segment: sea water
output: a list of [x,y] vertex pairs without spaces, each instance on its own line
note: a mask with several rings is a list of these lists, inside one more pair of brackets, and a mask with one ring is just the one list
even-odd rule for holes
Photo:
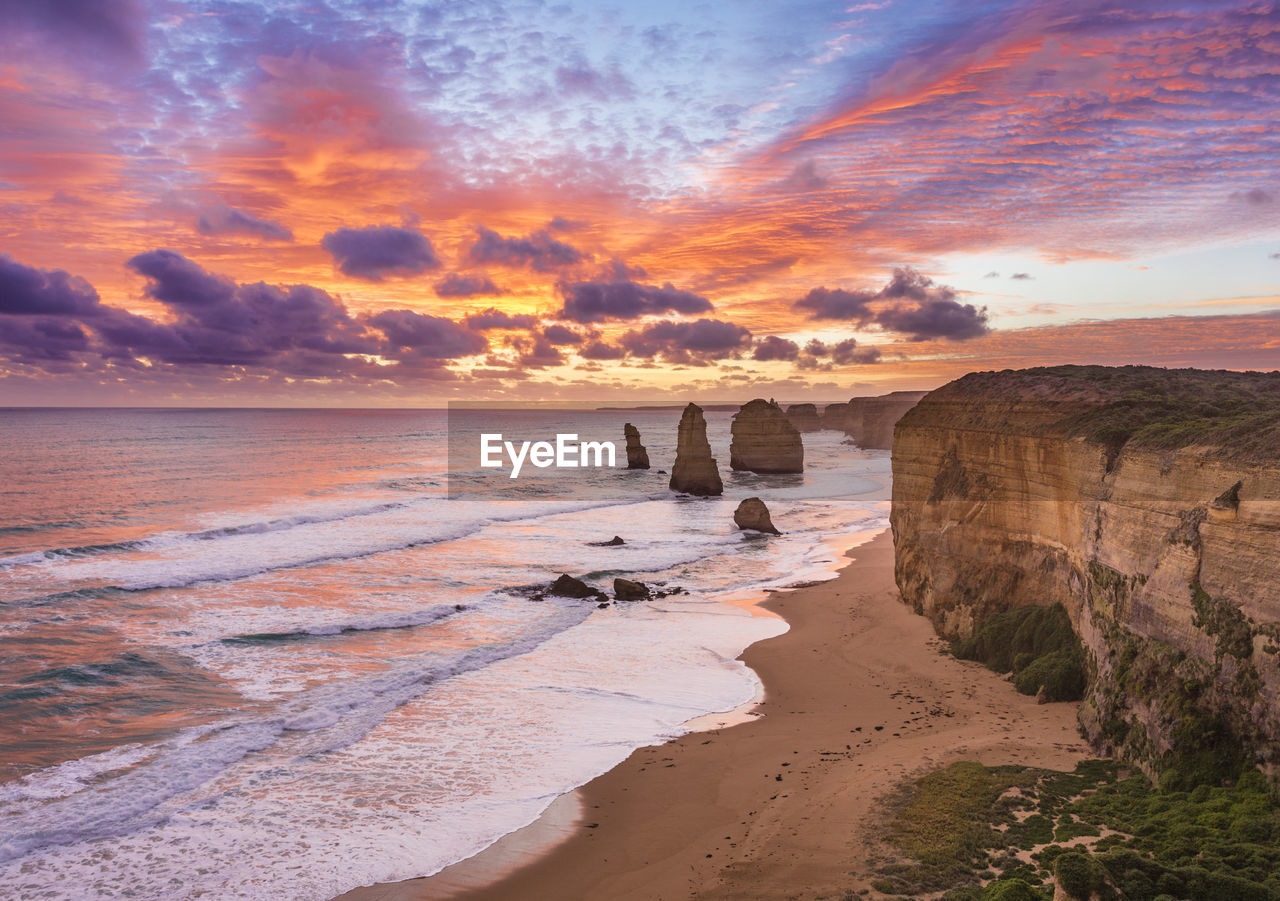
[[[729,413],[708,412],[709,435],[726,483],[721,499],[681,498],[666,488],[680,411],[560,411],[545,428],[617,441],[622,467],[622,423],[638,425],[654,470],[582,469],[550,491],[519,484],[509,500],[447,495],[447,416],[442,411],[135,410],[0,410],[0,895],[27,898],[329,898],[356,885],[431,874],[535,819],[553,800],[624,760],[633,749],[681,734],[696,717],[745,705],[759,695],[759,680],[735,658],[747,645],[785,630],[785,622],[750,605],[768,590],[833,576],[849,537],[887,525],[888,454],[851,447],[835,432],[806,433],[804,475],[762,476],[728,471]],[[658,600],[610,605],[550,597],[536,601],[519,587],[546,583],[563,571],[608,589],[616,575],[684,591]],[[735,530],[731,513],[742,497],[762,496],[785,535],[767,538]],[[593,546],[618,534],[624,546]]]

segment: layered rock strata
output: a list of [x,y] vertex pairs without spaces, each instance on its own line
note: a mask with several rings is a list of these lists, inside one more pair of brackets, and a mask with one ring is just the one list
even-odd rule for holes
[[759,473],[798,473],[803,471],[803,443],[799,432],[776,403],[760,399],[755,399],[742,406],[733,418],[730,466],[734,471],[749,471]]
[[1121,754],[1155,774],[1183,755],[1238,755],[1275,775],[1280,764],[1280,374],[1156,370],[1147,368],[1060,367],[1049,369],[971,374],[928,395],[898,422],[893,443],[893,527],[896,578],[904,600],[931,619],[944,637],[967,637],[986,616],[1015,606],[1063,604],[1086,650],[1089,683],[1079,716],[1086,735],[1102,749]]
[[712,456],[706,433],[706,421],[701,408],[690,402],[683,412],[678,428],[676,460],[672,468],[669,486],[672,490],[700,496],[717,496],[723,493],[723,485],[716,461]]

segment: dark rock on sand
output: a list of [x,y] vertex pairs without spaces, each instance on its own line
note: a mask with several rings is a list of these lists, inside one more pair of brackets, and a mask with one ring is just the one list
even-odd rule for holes
[[706,435],[706,421],[701,408],[691,402],[684,410],[678,429],[677,453],[669,484],[672,490],[700,496],[717,496],[723,494],[723,484]]
[[758,531],[777,535],[781,534],[772,523],[768,508],[760,498],[756,497],[744,499],[735,511],[734,516],[735,523],[740,529]]
[[744,405],[734,417],[731,428],[732,436],[730,465],[733,470],[761,473],[803,473],[803,446],[800,433],[776,403],[757,398]]
[[640,442],[640,434],[637,428],[630,423],[625,423],[624,428],[624,434],[626,441],[627,469],[650,469],[650,464],[646,449]]
[[614,589],[615,599],[619,601],[630,601],[645,600],[651,597],[650,589],[643,583],[621,578],[614,578]]

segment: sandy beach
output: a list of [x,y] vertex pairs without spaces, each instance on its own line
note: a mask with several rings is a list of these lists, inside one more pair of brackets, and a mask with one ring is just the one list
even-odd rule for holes
[[343,901],[417,901],[440,898],[525,899],[825,898],[870,886],[870,859],[878,852],[877,802],[905,779],[963,757],[989,764],[1018,763],[1068,769],[1089,752],[1076,730],[1076,704],[1039,704],[984,667],[947,656],[929,623],[900,603],[894,584],[892,536],[886,532],[849,552],[852,560],[833,581],[772,595],[763,603],[790,623],[789,632],[750,647],[741,658],[760,675],[767,693],[754,718],[740,726],[692,733],[660,746],[639,749],[623,763],[552,807],[538,822],[474,857],[428,878],[358,889],[342,896]]

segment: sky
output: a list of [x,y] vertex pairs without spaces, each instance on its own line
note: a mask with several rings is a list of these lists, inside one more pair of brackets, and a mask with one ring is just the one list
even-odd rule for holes
[[1073,363],[1280,369],[1280,3],[1112,2],[541,2],[0,0],[0,405],[439,406],[451,400],[572,401],[834,401],[895,390],[933,388],[969,371]]

